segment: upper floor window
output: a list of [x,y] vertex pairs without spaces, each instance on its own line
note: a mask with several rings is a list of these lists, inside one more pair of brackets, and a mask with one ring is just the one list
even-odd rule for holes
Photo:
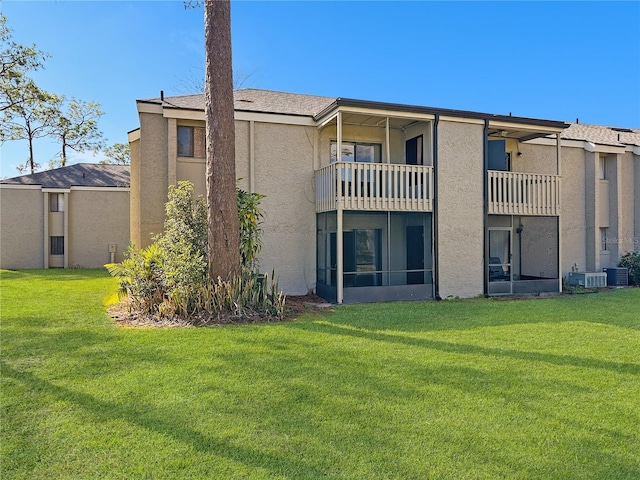
[[[381,163],[381,144],[353,142],[342,142],[341,147],[341,156],[340,161],[345,162],[350,162]],[[331,143],[331,163],[338,161],[337,156],[337,142],[333,141]]]
[[178,150],[178,156],[183,157],[205,158],[205,131],[204,127],[183,126],[178,126],[177,136]]
[[599,159],[599,179],[604,180],[606,179],[606,157],[604,156],[600,156]]
[[64,212],[64,193],[49,193],[50,212]]

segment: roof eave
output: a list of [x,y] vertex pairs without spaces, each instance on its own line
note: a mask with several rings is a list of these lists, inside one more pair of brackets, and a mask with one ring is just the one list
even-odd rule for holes
[[340,107],[352,107],[404,112],[447,116],[473,119],[490,120],[528,125],[532,125],[546,127],[556,130],[563,130],[569,127],[570,124],[560,121],[537,119],[484,113],[478,112],[411,105],[343,98],[338,98],[313,117],[316,122],[327,116]]

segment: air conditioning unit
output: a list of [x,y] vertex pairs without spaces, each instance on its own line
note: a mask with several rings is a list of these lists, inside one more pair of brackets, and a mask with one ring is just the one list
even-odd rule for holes
[[617,268],[603,268],[603,272],[607,273],[607,284],[610,286],[628,286],[628,268],[623,268],[619,267]]
[[575,272],[571,272],[568,276],[567,282],[569,285],[585,287],[586,288],[590,288],[607,287],[607,273],[595,273]]

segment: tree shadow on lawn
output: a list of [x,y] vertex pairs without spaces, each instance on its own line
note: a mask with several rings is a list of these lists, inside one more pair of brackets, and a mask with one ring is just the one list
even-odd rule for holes
[[377,341],[389,342],[458,354],[480,355],[495,357],[506,357],[518,360],[549,363],[558,365],[610,370],[617,373],[640,375],[640,364],[632,363],[621,363],[574,356],[522,351],[513,349],[483,347],[475,345],[450,342],[370,331],[362,329],[355,329],[349,326],[333,323],[329,321],[321,321],[310,323],[291,323],[289,327],[309,331],[315,331],[367,339]]
[[113,420],[122,421],[171,438],[181,443],[192,446],[195,451],[207,454],[222,456],[239,463],[257,468],[267,469],[274,474],[287,474],[299,478],[316,478],[325,476],[322,470],[303,461],[294,459],[243,446],[210,436],[189,428],[180,423],[172,423],[170,416],[157,414],[149,410],[147,406],[141,404],[138,408],[108,401],[63,387],[42,379],[27,371],[18,371],[0,359],[0,365],[3,377],[22,383],[31,390],[77,406],[92,414],[97,422]]

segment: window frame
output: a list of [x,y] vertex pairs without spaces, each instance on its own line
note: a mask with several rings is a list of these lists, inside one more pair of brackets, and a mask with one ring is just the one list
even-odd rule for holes
[[608,237],[608,227],[601,227],[599,228],[600,232],[600,251],[603,252],[609,252],[607,239]]
[[[190,125],[177,125],[176,135],[177,151],[177,156],[185,158],[200,158],[204,159],[206,156],[206,136],[205,127],[202,127]],[[188,131],[188,143],[181,150],[181,147],[185,144],[181,142],[181,131]],[[196,149],[196,137],[201,135],[202,137],[201,142],[202,148]],[[198,134],[195,133],[197,129]]]
[[60,193],[50,192],[49,195],[49,212],[54,213],[64,213],[64,194]]
[[[382,143],[370,142],[342,141],[341,145],[343,149],[345,145],[353,146],[353,160],[342,160],[342,154],[339,162],[377,163],[382,163]],[[377,152],[374,153],[374,162],[366,162],[358,160],[358,146],[371,146],[377,149]],[[332,164],[338,162],[337,157],[337,140],[330,140],[330,163]],[[331,153],[335,145],[336,154]],[[379,161],[375,161],[376,153]]]

